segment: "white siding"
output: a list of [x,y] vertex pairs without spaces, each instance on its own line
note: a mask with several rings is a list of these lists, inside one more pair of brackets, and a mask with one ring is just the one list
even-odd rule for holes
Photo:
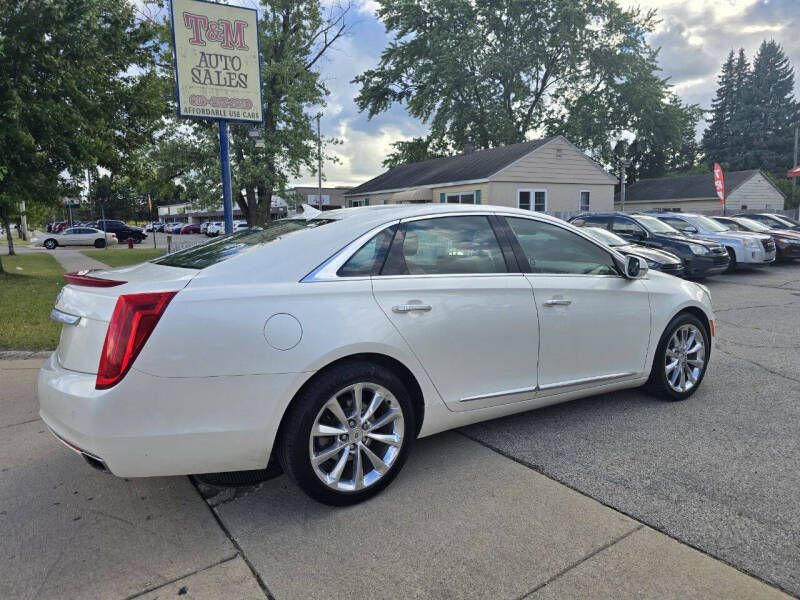
[[784,207],[784,200],[782,194],[759,172],[728,195],[726,202],[728,210],[740,210],[743,204],[749,210],[782,210]]
[[608,211],[613,210],[613,197],[614,191],[612,183],[600,184],[554,183],[544,180],[536,179],[541,173],[530,173],[527,180],[518,182],[493,181],[489,183],[489,192],[484,204],[517,207],[517,193],[519,189],[538,190],[545,190],[547,194],[547,213],[576,213],[580,211],[580,191],[590,191],[590,211]]
[[563,138],[558,137],[535,151],[490,177],[490,182],[500,181],[525,183],[535,181],[542,183],[614,185],[614,181],[604,170]]

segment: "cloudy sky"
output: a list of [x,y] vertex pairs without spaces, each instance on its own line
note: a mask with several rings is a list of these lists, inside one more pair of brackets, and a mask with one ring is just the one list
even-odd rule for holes
[[[794,64],[800,66],[800,0],[641,0],[637,1],[621,0],[624,5],[657,9],[662,22],[649,40],[652,46],[661,48],[660,63],[664,75],[670,77],[680,96],[686,101],[708,107],[713,96],[720,67],[730,49],[744,47],[750,59],[763,39],[773,38],[781,43]],[[322,67],[323,78],[332,92],[322,121],[323,133],[341,138],[343,144],[335,149],[341,162],[324,166],[328,185],[356,185],[382,172],[381,164],[392,142],[424,134],[427,127],[406,114],[402,107],[395,107],[387,113],[369,120],[359,112],[353,101],[358,88],[350,83],[354,76],[376,65],[381,51],[390,39],[383,26],[374,16],[375,2],[359,0],[351,35],[341,43]],[[315,178],[308,176],[297,182],[316,185]]]

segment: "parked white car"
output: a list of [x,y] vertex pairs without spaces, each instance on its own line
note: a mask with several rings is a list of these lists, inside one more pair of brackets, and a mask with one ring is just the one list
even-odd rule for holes
[[93,246],[97,248],[102,248],[108,245],[114,245],[119,243],[115,233],[105,233],[99,229],[88,227],[74,227],[66,229],[60,233],[46,233],[31,239],[32,246],[43,247],[52,250],[60,246]]
[[220,234],[224,234],[224,222],[211,222],[208,226],[205,232],[207,236],[212,237],[216,237],[220,235]]
[[247,221],[243,220],[238,220],[233,222],[233,232],[237,232],[242,231],[248,229],[248,226]]
[[315,499],[337,505],[356,503],[377,493],[395,477],[417,437],[581,397],[644,385],[667,400],[684,400],[703,382],[715,329],[710,296],[705,286],[648,270],[644,259],[622,256],[563,221],[528,211],[501,207],[426,204],[365,207],[327,212],[305,219],[284,219],[135,266],[70,275],[51,316],[64,324],[59,347],[40,371],[38,389],[42,419],[58,438],[97,467],[125,477],[263,469],[274,453],[287,474]]

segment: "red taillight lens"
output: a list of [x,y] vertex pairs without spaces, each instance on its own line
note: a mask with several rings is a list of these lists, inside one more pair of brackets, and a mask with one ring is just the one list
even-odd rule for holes
[[100,360],[96,382],[96,389],[107,389],[115,385],[125,376],[157,324],[168,305],[177,292],[172,291],[123,295],[118,298],[107,332]]
[[65,274],[63,277],[67,282],[69,284],[87,287],[113,287],[125,284],[125,281],[117,280],[113,280],[95,277],[88,274],[90,271],[78,272]]

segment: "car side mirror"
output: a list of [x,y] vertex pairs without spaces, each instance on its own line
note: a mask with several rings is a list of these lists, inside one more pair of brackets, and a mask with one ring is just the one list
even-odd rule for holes
[[645,277],[649,269],[646,259],[631,255],[626,257],[624,268],[624,274],[627,279],[641,279]]
[[686,233],[696,233],[698,232],[697,228],[691,225],[686,225],[688,226],[683,227],[682,231]]

